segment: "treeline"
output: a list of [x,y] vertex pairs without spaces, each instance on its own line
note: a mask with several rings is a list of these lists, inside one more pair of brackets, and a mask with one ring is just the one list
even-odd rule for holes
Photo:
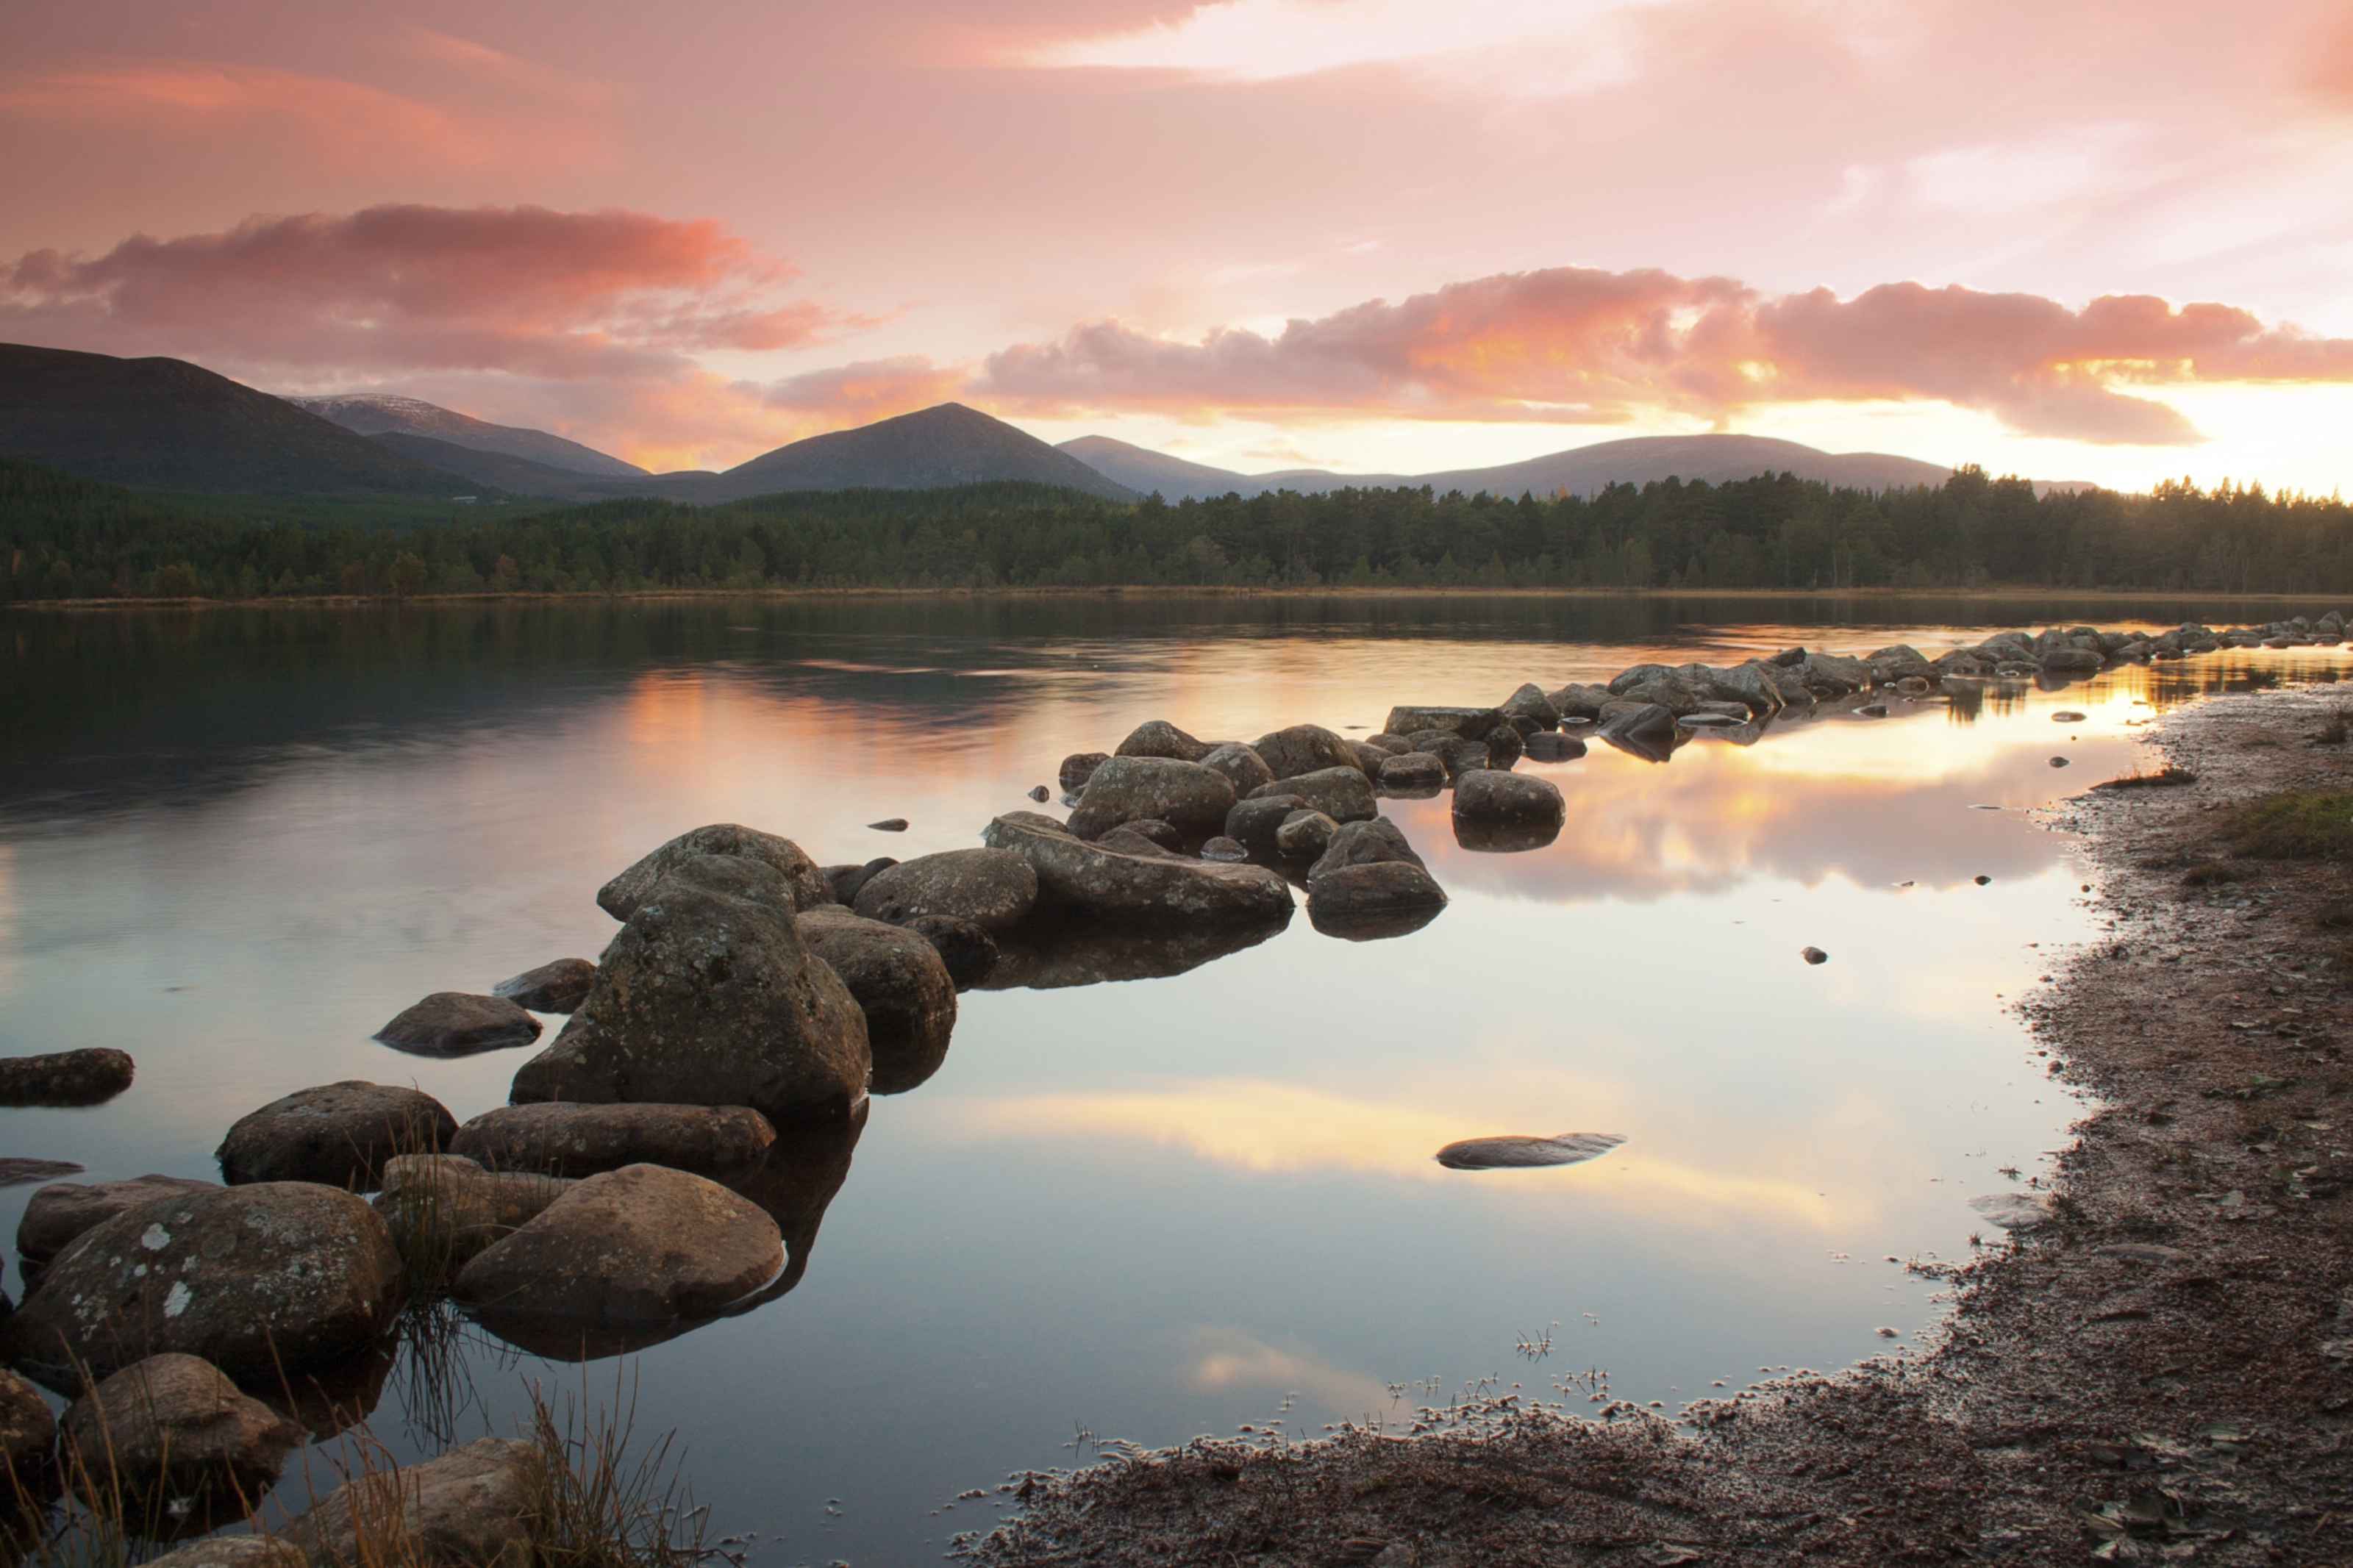
[[818,587],[994,588],[1061,585],[1640,587],[1795,589],[2013,586],[2232,593],[2353,592],[2353,510],[2339,500],[2170,483],[2144,497],[2098,490],[2037,497],[2029,482],[1963,468],[1943,486],[1873,493],[1775,476],[1732,483],[1616,485],[1592,498],[1516,499],[1403,489],[1119,504],[1069,490],[1008,481],[927,491],[795,492],[705,508],[633,499],[519,514],[487,509],[397,529],[303,517],[299,504],[254,502],[259,516],[237,517],[0,458],[0,598],[373,595]]

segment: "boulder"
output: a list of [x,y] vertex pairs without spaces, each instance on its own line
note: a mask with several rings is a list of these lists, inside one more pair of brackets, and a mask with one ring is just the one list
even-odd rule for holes
[[1193,763],[1164,758],[1114,757],[1094,771],[1070,817],[1067,831],[1081,839],[1092,838],[1124,823],[1150,819],[1167,822],[1181,829],[1212,831],[1221,824],[1236,800],[1232,784],[1222,774]]
[[1559,689],[1546,694],[1547,699],[1565,720],[1574,718],[1597,719],[1602,706],[1613,694],[1606,688],[1569,682]]
[[1347,743],[1356,758],[1359,766],[1368,778],[1377,778],[1381,767],[1393,754],[1387,750],[1365,741],[1350,739]]
[[984,981],[998,961],[998,950],[990,931],[973,922],[950,914],[926,914],[914,916],[902,922],[902,928],[923,938],[936,949],[952,980],[960,991]]
[[1282,825],[1293,812],[1306,807],[1305,800],[1295,794],[1257,795],[1238,803],[1226,819],[1224,837],[1243,846],[1247,855],[1269,859],[1280,853],[1274,838]]
[[863,1014],[839,976],[801,942],[789,910],[759,892],[758,884],[780,880],[770,868],[730,857],[685,857],[638,905],[602,958],[597,984],[553,1043],[517,1071],[510,1096],[514,1104],[553,1100],[751,1106],[774,1121],[844,1120],[864,1098],[871,1064]]
[[1452,812],[1455,818],[1481,823],[1524,825],[1551,824],[1556,826],[1565,819],[1565,801],[1557,786],[1540,777],[1484,769],[1463,773],[1454,791]]
[[1715,672],[1710,683],[1710,695],[1720,700],[1741,702],[1753,713],[1767,714],[1780,711],[1787,700],[1771,673],[1772,668],[1755,659],[1742,665]]
[[1813,693],[1838,695],[1871,689],[1879,679],[1870,665],[1860,659],[1815,651],[1808,655],[1800,677],[1804,686]]
[[970,848],[923,856],[888,868],[871,878],[859,890],[852,906],[860,916],[897,925],[923,915],[949,915],[991,931],[1005,930],[1027,917],[1037,900],[1038,885],[1035,874],[1021,858],[989,848]]
[[1528,760],[1539,763],[1556,763],[1575,760],[1587,754],[1587,742],[1575,736],[1554,732],[1540,732],[1527,738],[1525,751]]
[[[1279,781],[1333,767],[1361,768],[1356,753],[1343,736],[1314,724],[1300,724],[1261,737],[1253,746]],[[1396,725],[1384,726],[1396,732]]]
[[1167,758],[1191,763],[1200,763],[1213,748],[1166,721],[1153,720],[1140,725],[1120,742],[1113,754],[1122,757]]
[[1291,813],[1277,831],[1276,843],[1279,852],[1285,857],[1296,859],[1314,860],[1324,852],[1337,826],[1331,817],[1319,811],[1303,808]]
[[[360,1475],[285,1525],[279,1540],[321,1568],[358,1568],[362,1565],[398,1564],[400,1568],[533,1568],[541,1559],[541,1542],[550,1527],[545,1513],[548,1487],[544,1458],[536,1444],[518,1439],[477,1437],[428,1461]],[[275,1560],[236,1564],[236,1568],[278,1568]]]
[[233,1124],[216,1153],[227,1184],[309,1182],[357,1190],[373,1189],[385,1161],[397,1154],[439,1151],[457,1129],[455,1119],[439,1101],[412,1088],[347,1080],[297,1091],[248,1114]]
[[1383,727],[1386,732],[1411,737],[1418,731],[1437,730],[1464,739],[1476,740],[1482,739],[1497,726],[1507,721],[1508,713],[1498,707],[1398,706],[1391,710]]
[[596,964],[586,959],[564,958],[535,967],[492,986],[492,994],[535,1012],[570,1014],[586,994],[596,977]]
[[167,1352],[138,1362],[106,1377],[69,1408],[60,1426],[60,1455],[73,1489],[92,1502],[122,1495],[183,1497],[221,1491],[258,1494],[275,1482],[287,1456],[301,1443],[303,1433],[268,1405],[243,1393],[219,1368],[195,1355]]
[[944,1059],[957,1015],[956,987],[937,948],[921,934],[837,909],[804,913],[796,923],[804,943],[839,974],[864,1013],[872,1066],[869,1087],[875,1093],[901,1093],[928,1079]]
[[1501,707],[1503,718],[1525,733],[1556,729],[1562,716],[1558,708],[1535,683],[1523,683]]
[[995,819],[983,835],[989,846],[1023,855],[1039,877],[1040,902],[1107,919],[1145,923],[1166,921],[1256,923],[1286,920],[1293,904],[1289,887],[1280,874],[1261,866],[1123,855],[1081,842],[1051,819],[1029,813],[1012,813]]
[[221,1190],[217,1184],[152,1173],[135,1178],[98,1184],[56,1184],[36,1190],[27,1205],[16,1231],[16,1249],[24,1263],[32,1268],[47,1263],[80,1235],[128,1209],[163,1197]]
[[1484,739],[1485,755],[1482,765],[1490,769],[1507,770],[1514,764],[1524,753],[1525,744],[1520,731],[1509,723],[1499,726]]
[[134,1079],[134,1061],[128,1053],[110,1047],[90,1047],[58,1053],[0,1058],[0,1108],[76,1107],[100,1104],[128,1089]]
[[1447,776],[1444,762],[1439,757],[1421,752],[1410,752],[1389,757],[1380,769],[1379,781],[1383,789],[1395,791],[1434,791],[1443,785]]
[[1409,738],[1409,749],[1412,753],[1433,755],[1449,762],[1462,749],[1471,743],[1449,731],[1436,730],[1415,731]]
[[1412,743],[1404,736],[1384,731],[1367,737],[1366,743],[1374,746],[1393,756],[1411,752],[1414,749]]
[[1324,850],[1307,874],[1311,889],[1316,878],[1353,866],[1399,861],[1421,868],[1425,865],[1396,824],[1384,816],[1336,826]]
[[682,858],[698,856],[745,858],[771,868],[782,879],[784,899],[796,912],[836,901],[832,888],[815,863],[792,841],[738,825],[725,824],[701,826],[664,844],[606,884],[596,894],[597,904],[617,920],[626,921]]
[[654,1164],[638,1164],[588,1177],[567,1190],[535,1218],[476,1256],[455,1276],[451,1295],[461,1304],[516,1314],[638,1324],[712,1316],[776,1276],[786,1258],[776,1221],[751,1200],[703,1177]]
[[1321,812],[1336,822],[1366,819],[1377,814],[1377,799],[1371,782],[1360,769],[1337,767],[1295,775],[1261,787],[1253,797],[1296,796],[1306,808]]
[[450,1152],[489,1171],[516,1171],[579,1179],[634,1163],[650,1163],[716,1177],[757,1166],[776,1137],[773,1126],[758,1111],[744,1106],[543,1102],[495,1108],[465,1122],[451,1141]]
[[1310,877],[1308,903],[1311,913],[1320,923],[1334,917],[1374,915],[1441,906],[1448,901],[1441,889],[1421,866],[1403,859],[1348,864]]
[[2054,647],[2040,659],[2041,669],[2046,674],[2075,676],[2096,674],[2106,662],[2100,654],[2071,647]]
[[1058,781],[1066,794],[1081,791],[1100,765],[1110,759],[1108,753],[1086,752],[1068,755],[1060,765]]
[[1894,645],[1867,654],[1865,660],[1883,685],[1909,678],[1926,679],[1936,673],[1926,657],[1909,645]]
[[835,902],[842,906],[852,906],[867,882],[881,873],[901,864],[895,858],[879,857],[860,865],[840,865],[823,868],[822,872],[833,891]]
[[388,1328],[406,1296],[402,1264],[383,1220],[364,1200],[328,1185],[293,1180],[170,1195],[130,1208],[84,1233],[47,1266],[40,1284],[13,1315],[0,1321],[0,1344],[11,1363],[53,1386],[78,1390],[84,1375],[101,1379],[152,1354],[176,1352],[203,1357],[241,1382],[274,1388],[281,1374],[339,1360],[373,1342]]
[[1676,715],[1664,707],[1648,703],[1612,714],[1599,724],[1597,733],[1614,747],[1653,762],[1664,762],[1670,757],[1677,739]]
[[433,994],[401,1012],[377,1032],[374,1038],[397,1049],[421,1055],[462,1056],[486,1050],[526,1046],[536,1040],[543,1029],[539,1021],[515,1001],[501,996],[445,992]]
[[[410,1270],[412,1279],[440,1279],[491,1245],[528,1223],[573,1184],[571,1181],[533,1169],[489,1170],[473,1158],[459,1154],[402,1155],[386,1163],[383,1188],[372,1201]],[[574,1108],[607,1111],[615,1108]],[[736,1115],[757,1115],[737,1109]]]
[[57,1423],[46,1402],[32,1385],[12,1372],[0,1369],[0,1479],[11,1480],[29,1495],[36,1480],[50,1465]]
[[1253,748],[1241,742],[1229,742],[1215,747],[1199,759],[1201,765],[1226,777],[1232,785],[1238,797],[1244,797],[1273,778],[1273,772]]

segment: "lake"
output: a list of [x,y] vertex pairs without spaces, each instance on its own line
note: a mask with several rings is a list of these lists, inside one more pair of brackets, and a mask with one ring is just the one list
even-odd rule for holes
[[[676,1430],[697,1495],[755,1564],[925,1561],[1000,1515],[1008,1472],[1091,1462],[1113,1439],[1154,1447],[1245,1425],[1310,1436],[1344,1419],[1396,1423],[1483,1378],[1582,1405],[1597,1394],[1666,1407],[1786,1368],[1830,1369],[1907,1348],[1938,1313],[1934,1283],[1888,1260],[1962,1258],[1988,1228],[1967,1201],[2032,1178],[2077,1111],[2010,1009],[2093,924],[2072,842],[2042,819],[2054,800],[2147,765],[2142,729],[2164,708],[2229,683],[2337,675],[2344,649],[2227,652],[2047,691],[2017,683],[1780,725],[1749,746],[1702,736],[1658,765],[1598,745],[1574,763],[1519,764],[1562,787],[1569,819],[1556,843],[1517,855],[1459,847],[1443,797],[1384,803],[1453,900],[1427,928],[1389,941],[1340,942],[1297,918],[1272,938],[1156,978],[967,991],[945,1065],[916,1089],[874,1100],[860,1132],[805,1152],[815,1231],[796,1287],[756,1310],[586,1368],[539,1359],[463,1323],[383,1366],[368,1428],[398,1458],[516,1425],[531,1380],[556,1397],[633,1405],[640,1436]],[[428,991],[476,991],[556,956],[596,957],[617,930],[593,894],[648,849],[698,824],[737,821],[792,837],[822,864],[965,847],[1075,751],[1107,751],[1147,718],[1230,739],[1306,721],[1364,735],[1397,703],[1482,703],[1651,660],[1728,663],[1797,643],[1852,654],[1906,640],[1931,655],[2003,627],[2257,620],[2322,608],[2162,600],[1116,597],[758,600],[12,615],[0,629],[0,1055],[120,1046],[138,1058],[136,1086],[100,1109],[4,1111],[7,1154],[80,1162],[93,1182],[155,1172],[218,1179],[211,1152],[235,1119],[288,1091],[350,1078],[417,1084],[464,1119],[503,1102],[522,1050],[446,1061],[394,1053],[371,1035]],[[1548,1170],[1448,1171],[1431,1156],[1458,1138],[1577,1131],[1623,1135],[1603,1157]],[[290,1466],[277,1500],[296,1509],[332,1482],[332,1439]],[[10,1235],[32,1186],[0,1191]]]

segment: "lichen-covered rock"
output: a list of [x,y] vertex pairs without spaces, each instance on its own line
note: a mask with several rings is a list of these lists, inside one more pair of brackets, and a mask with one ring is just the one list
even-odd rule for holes
[[1193,763],[1200,762],[1213,748],[1166,721],[1146,721],[1121,742],[1114,752],[1115,756],[1168,758]]
[[[568,1180],[535,1170],[489,1170],[471,1157],[457,1153],[401,1156],[386,1163],[382,1189],[373,1200],[413,1275],[442,1276],[535,1217],[573,1184]],[[574,1108],[601,1110],[637,1108]],[[754,1112],[739,1110],[734,1114],[754,1116]]]
[[682,858],[694,856],[731,857],[748,859],[773,868],[783,880],[783,896],[796,912],[835,901],[833,892],[819,868],[797,845],[781,837],[735,824],[700,826],[662,845],[607,883],[596,894],[597,904],[617,920],[626,921]]
[[585,959],[563,958],[540,965],[496,984],[491,994],[535,1012],[570,1014],[586,994],[596,977],[596,963]]
[[1446,765],[1441,758],[1426,752],[1412,752],[1388,757],[1380,769],[1379,781],[1382,788],[1393,791],[1419,791],[1433,792],[1443,785],[1447,777]]
[[1383,727],[1385,732],[1410,736],[1419,731],[1439,731],[1462,739],[1482,740],[1495,727],[1508,721],[1505,710],[1495,707],[1424,706],[1401,706],[1392,708]]
[[[314,1565],[400,1564],[400,1568],[534,1568],[547,1528],[545,1461],[537,1445],[516,1439],[484,1437],[467,1442],[431,1460],[360,1476],[288,1522],[280,1538]],[[274,1562],[234,1564],[234,1568],[277,1568]]]
[[1292,813],[1276,832],[1277,849],[1286,858],[1312,860],[1323,854],[1337,826],[1329,816],[1310,808],[1302,808]]
[[955,984],[937,948],[921,934],[836,908],[805,913],[796,922],[801,940],[839,974],[864,1013],[872,1067],[870,1087],[875,1093],[902,1093],[927,1080],[944,1060],[958,1012]]
[[1259,796],[1297,796],[1306,808],[1315,810],[1338,822],[1368,819],[1378,813],[1377,798],[1372,784],[1360,768],[1351,767],[1324,769],[1287,778],[1261,787]]
[[1255,742],[1253,748],[1280,781],[1333,767],[1362,768],[1356,752],[1345,739],[1330,730],[1312,724],[1299,724],[1268,734]]
[[401,1012],[376,1033],[375,1038],[385,1044],[412,1053],[440,1056],[460,1056],[486,1050],[526,1046],[536,1040],[543,1028],[538,1020],[515,1001],[503,996],[445,992],[432,994]]
[[99,1104],[127,1089],[133,1080],[136,1067],[129,1053],[109,1047],[92,1047],[58,1053],[0,1058],[0,1108],[74,1107]]
[[1259,866],[1122,854],[1082,842],[1049,817],[1024,812],[995,818],[983,836],[989,846],[1023,855],[1039,876],[1042,902],[1110,920],[1141,922],[1268,923],[1286,919],[1293,906],[1289,886],[1278,873]]
[[514,1313],[628,1324],[709,1317],[776,1276],[786,1260],[781,1234],[773,1217],[751,1200],[705,1178],[658,1165],[639,1164],[590,1177],[569,1189],[531,1222],[475,1257],[456,1275],[451,1293],[461,1304]]
[[839,977],[800,940],[790,910],[759,889],[778,880],[773,869],[734,858],[689,856],[638,903],[602,959],[597,984],[553,1043],[517,1071],[509,1098],[516,1104],[541,1101],[749,1105],[775,1122],[842,1120],[863,1100],[871,1067],[864,1016]]
[[78,1390],[84,1373],[101,1379],[152,1354],[176,1352],[202,1357],[248,1385],[275,1386],[279,1375],[337,1359],[372,1342],[388,1327],[406,1295],[400,1260],[380,1215],[361,1197],[313,1182],[274,1182],[168,1196],[132,1207],[81,1235],[47,1267],[38,1288],[0,1326],[0,1345],[12,1363],[51,1386]]
[[1238,797],[1244,797],[1273,778],[1272,771],[1253,747],[1240,742],[1228,742],[1214,748],[1198,759],[1201,765],[1226,777],[1232,785]]
[[174,1498],[226,1490],[257,1492],[275,1482],[285,1458],[302,1440],[302,1432],[265,1404],[243,1393],[218,1367],[197,1356],[168,1352],[142,1360],[108,1376],[69,1406],[61,1424],[61,1453],[69,1483],[87,1500],[160,1494]]
[[893,865],[865,880],[851,903],[858,915],[898,926],[922,915],[949,915],[992,931],[1005,930],[1027,917],[1037,900],[1038,886],[1035,873],[1020,857],[985,847],[934,853]]
[[311,1182],[363,1191],[375,1186],[384,1161],[402,1153],[435,1152],[444,1147],[456,1127],[455,1118],[438,1100],[412,1088],[349,1080],[297,1091],[249,1113],[233,1124],[216,1153],[227,1184]]
[[1235,802],[1234,787],[1223,774],[1193,763],[1166,758],[1113,757],[1093,772],[1070,817],[1067,831],[1079,838],[1092,838],[1125,823],[1145,820],[1165,821],[1181,829],[1212,831],[1222,823]]
[[763,1114],[748,1107],[652,1103],[596,1104],[543,1102],[498,1107],[469,1121],[453,1136],[449,1151],[488,1170],[530,1172],[577,1179],[637,1163],[653,1163],[707,1175],[723,1175],[755,1166],[776,1139],[774,1128]]
[[219,1184],[152,1173],[131,1179],[96,1184],[57,1183],[36,1190],[27,1205],[16,1232],[16,1250],[26,1265],[44,1265],[84,1232],[128,1209],[159,1198],[191,1193],[219,1191]]

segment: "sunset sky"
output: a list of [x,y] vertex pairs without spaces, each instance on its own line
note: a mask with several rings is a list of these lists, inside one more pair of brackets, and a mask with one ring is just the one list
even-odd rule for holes
[[406,391],[488,419],[553,429],[653,467],[727,466],[791,438],[957,398],[1053,440],[1095,431],[1225,467],[1430,469],[1500,462],[1623,436],[1725,429],[2138,489],[2168,475],[2353,490],[2353,6],[2313,0],[871,0],[862,5],[522,0],[379,5],[92,0],[16,15],[0,78],[0,340],[191,359],[273,392]]

